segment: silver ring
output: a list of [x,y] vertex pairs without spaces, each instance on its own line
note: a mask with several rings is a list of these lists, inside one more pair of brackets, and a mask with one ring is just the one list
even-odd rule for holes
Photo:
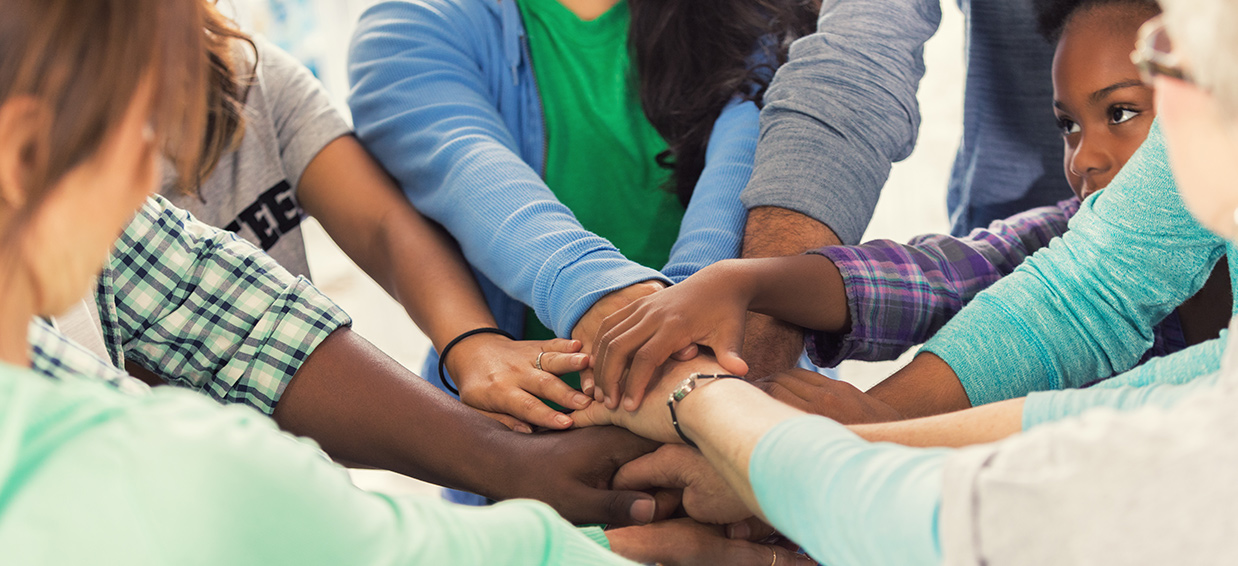
[[543,356],[547,353],[543,351],[539,353],[535,361],[535,366],[537,370],[541,371],[545,371],[543,367],[541,362]]

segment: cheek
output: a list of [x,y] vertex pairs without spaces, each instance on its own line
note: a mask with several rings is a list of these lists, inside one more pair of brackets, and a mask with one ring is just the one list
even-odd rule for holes
[[1069,143],[1064,142],[1063,147],[1063,171],[1067,181],[1072,191],[1076,197],[1081,197],[1083,181],[1081,177],[1072,173],[1071,168],[1071,163],[1075,152],[1075,148],[1071,147]]

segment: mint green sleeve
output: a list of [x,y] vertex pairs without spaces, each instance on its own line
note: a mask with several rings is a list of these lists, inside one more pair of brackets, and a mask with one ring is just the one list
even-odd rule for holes
[[144,398],[127,397],[94,384],[55,383],[30,373],[0,374],[0,414],[4,415],[4,434],[0,435],[0,477],[5,521],[0,522],[0,548],[12,563],[121,565],[180,564],[552,565],[630,565],[539,502],[512,501],[485,508],[459,506],[435,498],[396,496],[361,491],[352,485],[346,472],[310,445],[279,432],[270,419],[247,407],[221,406],[197,394],[163,388]]
[[1201,287],[1225,249],[1224,242],[1197,223],[1183,205],[1170,172],[1163,135],[1157,122],[1145,142],[1105,191],[1087,199],[1069,225],[1069,231],[1023,263],[1016,271],[980,294],[923,347],[941,358],[954,370],[974,405],[1027,395],[1033,391],[1075,387],[1131,369],[1153,342],[1152,327]]
[[1214,387],[1219,375],[1221,355],[1225,344],[1227,331],[1222,331],[1221,337],[1194,346],[1167,356],[1154,359],[1126,373],[1088,388],[1035,392],[1028,395],[1023,408],[1023,429],[1028,430],[1039,425],[1082,414],[1086,410],[1098,407],[1108,407],[1120,410],[1129,410],[1148,405],[1170,408],[1182,399],[1194,392]]
[[874,444],[863,440],[838,423],[820,416],[803,416],[780,423],[763,436],[750,457],[749,478],[762,512],[779,531],[801,545],[817,562],[834,566],[885,564],[913,565],[941,563],[941,553],[937,527],[942,485],[942,470],[948,451],[940,449],[918,449],[889,444]]

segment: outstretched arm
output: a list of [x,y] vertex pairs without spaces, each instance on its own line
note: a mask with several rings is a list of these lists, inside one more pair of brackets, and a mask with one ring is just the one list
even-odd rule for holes
[[[497,326],[479,288],[451,237],[416,211],[378,164],[351,135],[330,142],[310,163],[300,181],[297,195],[306,211],[320,220],[327,232],[353,260],[403,305],[413,320],[428,336],[440,352],[452,339],[472,329]],[[481,334],[465,339],[455,346],[446,364],[461,393],[461,399],[473,407],[503,415],[504,424],[527,431],[532,430],[525,423],[555,429],[568,428],[571,418],[537,400],[539,396],[571,409],[582,409],[590,399],[573,390],[553,374],[536,369],[534,361],[542,351],[551,352],[541,358],[542,366],[565,374],[588,366],[588,357],[580,352],[580,344],[567,341],[537,342],[515,342],[496,334]]]
[[[870,219],[892,163],[911,154],[920,121],[916,93],[923,71],[922,44],[935,33],[941,19],[940,4],[929,0],[908,1],[824,2],[816,33],[797,41],[791,48],[788,62],[779,69],[767,93],[761,116],[761,138],[752,179],[742,195],[749,212],[742,257],[767,257],[793,255],[828,245],[857,243]],[[753,315],[746,328],[745,356],[757,378],[792,367],[802,350],[802,330],[769,317]]]

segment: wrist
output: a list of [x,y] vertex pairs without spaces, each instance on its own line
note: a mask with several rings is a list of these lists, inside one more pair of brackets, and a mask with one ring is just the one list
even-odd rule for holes
[[755,389],[743,379],[723,378],[710,378],[708,382],[698,386],[691,394],[684,397],[676,406],[676,413],[682,435],[699,446],[702,441],[701,435],[708,427],[706,422],[709,411],[723,403],[725,399],[732,398],[744,389]]
[[456,382],[457,386],[462,386],[470,376],[467,370],[470,362],[479,359],[490,351],[513,341],[509,338],[500,334],[490,333],[481,333],[466,338],[458,342],[451,350],[450,355],[446,360],[446,367],[452,379]]

